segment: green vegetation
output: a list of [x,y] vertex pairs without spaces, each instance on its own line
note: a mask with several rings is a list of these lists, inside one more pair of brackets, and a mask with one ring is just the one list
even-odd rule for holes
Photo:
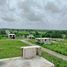
[[[20,38],[25,37],[26,39],[27,35],[32,34],[35,38],[44,37],[59,38],[67,38],[67,31],[66,30],[62,31],[64,30],[57,31],[59,30],[33,30],[29,29],[31,30],[27,29],[26,30],[20,29],[0,29],[0,36],[1,34],[0,38],[1,40],[3,36],[4,37],[8,37],[7,36],[5,31],[7,30],[11,33],[16,34],[16,37]],[[1,37],[1,36],[2,36],[2,37]]]
[[18,32],[14,32],[12,33],[16,34],[17,38],[18,37],[22,36],[27,37],[28,34],[29,36],[29,32],[23,31],[16,31]]
[[45,52],[42,52],[42,56],[51,62],[55,64],[55,67],[67,67],[67,61],[65,61],[56,57],[49,54]]
[[44,47],[54,51],[64,55],[67,55],[67,40],[63,41],[58,41],[54,43],[47,45],[49,44],[44,45],[46,44],[41,45]]
[[[59,31],[55,30],[57,31],[53,31],[39,30],[21,30],[13,29],[9,29],[10,33],[16,34],[16,38],[20,38],[18,39],[22,38],[26,38],[27,36],[27,35],[31,34],[36,38],[43,37],[58,38],[63,38],[66,40],[62,41],[57,41],[53,43],[49,44],[39,44],[37,45],[43,46],[41,47],[47,48],[51,50],[55,51],[62,54],[67,55],[67,39],[66,41],[67,35],[67,31]],[[21,42],[17,40],[6,40],[7,38],[6,32],[5,34],[6,29],[1,29],[0,32],[0,59],[5,58],[16,57],[21,55],[20,47],[25,46],[26,46],[26,44]],[[56,57],[49,54],[45,52],[42,52],[42,56],[51,62],[55,64],[55,67],[67,67],[67,61],[63,61],[62,59],[56,58]],[[34,39],[28,41],[32,43],[34,44],[37,44],[36,42],[36,40]]]
[[49,44],[40,44],[35,42],[37,41],[33,39],[31,40],[27,40],[30,42],[34,44],[37,44],[43,47],[51,50],[59,53],[67,56],[67,39],[66,39],[62,41],[57,41],[53,43]]
[[0,39],[6,39],[7,38],[5,30],[0,30]]
[[28,41],[32,43],[32,44],[36,44],[36,40],[34,39],[28,39],[30,40],[26,40]]
[[[38,44],[44,47],[49,49],[50,47],[52,51],[53,50],[57,49],[57,52],[60,52],[58,53],[63,52],[61,53],[67,55],[67,40],[63,40],[65,41],[60,42],[62,41],[58,41],[54,43],[53,42],[53,46],[52,44],[47,45],[49,44],[44,45],[46,44]],[[55,64],[55,67],[67,67],[67,61],[65,61],[61,59],[49,54],[45,52],[42,52],[42,57],[46,58],[46,59]],[[32,39],[34,40],[27,40],[30,42],[34,44],[36,44],[36,40]]]
[[0,40],[0,59],[3,58],[16,57],[21,55],[20,47],[25,46],[26,46],[26,44],[21,42],[17,40],[8,40],[4,39],[6,40]]

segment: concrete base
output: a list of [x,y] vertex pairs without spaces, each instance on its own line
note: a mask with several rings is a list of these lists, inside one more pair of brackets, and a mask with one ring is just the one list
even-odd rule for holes
[[54,64],[53,64],[45,59],[41,57],[38,56],[32,59],[24,59],[20,57],[16,58],[12,58],[4,60],[0,60],[0,67],[54,67]]

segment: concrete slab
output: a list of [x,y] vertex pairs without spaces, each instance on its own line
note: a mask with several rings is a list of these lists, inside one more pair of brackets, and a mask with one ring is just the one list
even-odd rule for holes
[[12,58],[8,59],[0,60],[0,67],[54,67],[54,64],[41,57],[37,56],[37,57],[30,59],[23,59],[22,57]]

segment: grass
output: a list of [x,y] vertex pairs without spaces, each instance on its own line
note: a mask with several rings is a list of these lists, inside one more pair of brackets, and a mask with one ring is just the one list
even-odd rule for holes
[[28,41],[34,44],[36,44],[36,40],[34,39],[29,39]]
[[[51,50],[59,53],[67,56],[67,40],[63,40],[65,41],[57,41],[53,43],[49,44],[42,44],[40,45],[41,44],[37,44],[43,47]],[[34,40],[30,40],[28,41],[34,44],[36,44],[36,41]]]
[[6,40],[0,40],[0,59],[5,58],[16,57],[21,55],[20,47],[25,46],[26,46],[26,44],[21,42],[17,40],[8,40],[4,39]]
[[[42,52],[42,57],[43,57],[51,62],[56,66],[54,67],[67,67],[67,61],[65,61],[61,59],[49,54],[45,52]],[[36,44],[35,41],[36,40],[30,40],[28,41],[34,44]],[[64,45],[63,43],[65,43],[66,44],[67,40],[66,40],[63,42],[60,43]],[[48,44],[47,46],[49,46]],[[58,48],[57,50],[59,50]],[[58,43],[58,42],[57,41],[57,43]],[[54,45],[54,44],[53,43],[53,45]],[[60,46],[61,46],[61,45],[60,44]],[[57,46],[56,45],[56,47],[57,47]],[[66,45],[66,46],[67,46],[67,45]]]
[[53,63],[54,63],[55,67],[67,67],[67,61],[65,61],[56,57],[49,54],[45,52],[42,52],[42,57],[46,58],[48,60]]
[[[0,40],[0,59],[3,58],[16,57],[21,55],[20,49],[21,48],[19,47],[26,46],[26,44],[21,42],[17,40]],[[42,52],[42,57],[46,58],[46,59],[55,64],[55,67],[67,67],[67,61],[61,60],[63,59],[56,58],[56,57],[49,54],[45,52]],[[34,39],[33,42],[34,44]]]
[[54,51],[67,56],[67,40],[65,41],[58,41],[54,43],[48,45],[47,43],[47,45],[43,44],[43,47],[47,48]]

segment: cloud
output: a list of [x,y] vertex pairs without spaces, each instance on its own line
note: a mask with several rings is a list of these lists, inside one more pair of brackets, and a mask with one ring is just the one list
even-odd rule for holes
[[33,28],[34,30],[34,28],[39,29],[67,29],[67,1],[65,0],[0,0],[0,27],[16,28],[31,28],[29,29]]

